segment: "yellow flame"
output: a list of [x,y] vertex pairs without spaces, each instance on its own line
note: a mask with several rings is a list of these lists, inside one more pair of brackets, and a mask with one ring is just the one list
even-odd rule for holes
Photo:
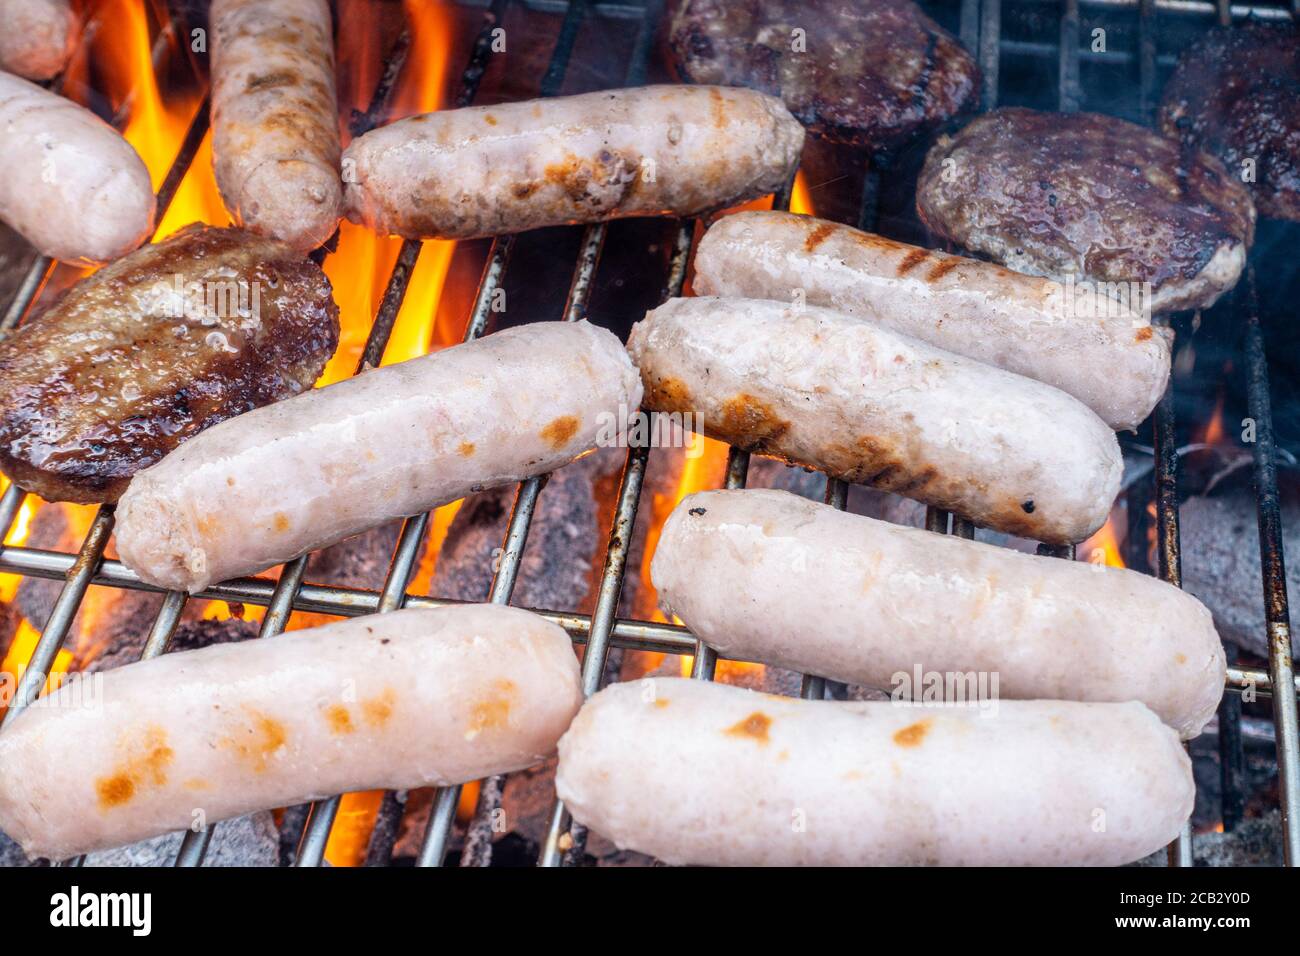
[[796,176],[792,191],[790,205],[790,212],[799,214],[816,215],[812,202],[809,188],[803,171],[799,171]]
[[1077,557],[1095,564],[1121,568],[1126,567],[1121,551],[1117,517],[1113,512],[1103,527],[1091,537],[1081,544],[1077,550]]

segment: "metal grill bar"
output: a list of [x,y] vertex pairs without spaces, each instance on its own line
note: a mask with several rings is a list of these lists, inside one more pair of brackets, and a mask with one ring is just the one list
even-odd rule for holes
[[[1177,486],[1178,474],[1178,463],[1173,404],[1173,387],[1171,383],[1156,409],[1153,423],[1155,455],[1155,474],[1157,518],[1157,555],[1159,578],[1177,587],[1182,588]],[[1177,838],[1168,848],[1169,866],[1190,867],[1194,864],[1190,817],[1183,825]]]
[[[517,495],[501,560],[493,579],[489,601],[508,605],[514,588],[538,496],[545,484],[546,475],[523,482]],[[492,852],[492,822],[500,804],[505,781],[504,775],[497,775],[481,782],[476,810],[467,831],[461,859],[461,866],[489,866]],[[587,304],[607,233],[605,223],[589,225],[584,232],[563,315],[563,321],[579,321],[585,317]],[[543,98],[560,93],[577,37],[590,9],[583,0],[569,4],[540,89]],[[443,861],[461,789],[459,785],[437,790],[417,865],[438,866]],[[644,75],[650,47],[660,9],[658,4],[647,5],[625,79],[625,85],[640,81]],[[485,320],[488,312],[485,292],[489,291],[485,278],[474,312]],[[481,335],[482,325],[476,323],[470,331]],[[495,281],[504,270],[503,262]]]
[[[692,654],[695,640],[684,626],[619,617],[611,634],[611,645],[624,649],[675,654]],[[356,618],[376,611],[380,594],[373,590],[304,583],[292,603],[293,610]],[[60,552],[9,548],[0,551],[0,571],[53,580],[63,579],[78,556]],[[242,578],[228,581],[191,596],[195,598],[267,606],[271,600],[275,585],[262,578]],[[163,589],[145,584],[120,562],[105,559],[90,583],[165,594]],[[1266,669],[1229,666],[1224,687],[1237,691],[1248,689],[1265,696],[1271,694],[1271,679]],[[577,644],[586,644],[591,628],[591,617],[582,613],[550,609],[531,609],[538,615],[564,628]],[[463,601],[407,594],[403,608],[439,608],[468,603]],[[1300,690],[1300,675],[1295,681]]]
[[1246,354],[1248,366],[1248,407],[1256,426],[1256,440],[1253,446],[1264,598],[1268,631],[1269,671],[1275,691],[1273,701],[1283,833],[1284,862],[1289,867],[1300,866],[1300,730],[1297,725],[1297,705],[1291,649],[1291,638],[1280,507],[1276,473],[1276,450],[1272,423],[1267,360],[1257,304],[1253,268],[1245,275],[1247,309]]
[[[643,483],[650,452],[649,445],[632,444],[629,448],[618,491],[616,510],[609,537],[581,673],[583,696],[588,698],[599,689],[605,674],[618,605],[624,580],[628,553],[633,537]],[[586,840],[586,828],[573,825],[563,802],[557,797],[553,804],[538,865],[552,867],[573,862],[580,857]],[[694,241],[694,221],[679,223],[667,284],[660,301],[665,301],[681,294]],[[569,839],[566,846],[563,836],[567,827]]]
[[[497,775],[481,783],[475,814],[468,828],[461,857],[461,866],[486,866],[491,864],[493,824],[504,792],[505,775]],[[624,524],[629,528],[621,560],[609,553],[600,589],[601,602],[613,601],[605,611],[599,605],[593,617],[593,632],[598,647],[588,649],[588,656],[604,661],[606,653],[599,648],[607,641],[607,634],[602,637],[602,615],[614,616],[621,587],[627,546],[639,496],[639,479],[634,497],[619,496],[620,505],[613,524],[615,531]],[[587,304],[607,233],[607,225],[599,222],[586,228],[563,316],[564,321],[579,321],[586,317]],[[540,92],[544,97],[559,93],[577,36],[588,11],[586,2],[570,4]],[[453,818],[446,806],[458,800],[460,787],[438,792],[420,860],[420,865],[437,865],[445,854],[448,829]],[[649,0],[643,13],[624,85],[636,85],[644,81],[649,53],[663,6],[661,0]],[[498,589],[495,578],[490,599],[495,603],[509,603],[532,513],[531,505],[524,514],[517,554],[512,551],[508,535],[502,570],[510,570],[506,585]],[[534,503],[546,477],[525,482],[516,501],[516,514],[527,495]],[[610,568],[611,560],[617,564],[617,570]],[[627,489],[625,468],[623,491]],[[510,530],[514,531],[514,514]]]
[[1058,86],[1059,108],[1061,112],[1075,112],[1080,108],[1081,98],[1079,68],[1079,50],[1080,28],[1079,0],[1065,0],[1060,24]]

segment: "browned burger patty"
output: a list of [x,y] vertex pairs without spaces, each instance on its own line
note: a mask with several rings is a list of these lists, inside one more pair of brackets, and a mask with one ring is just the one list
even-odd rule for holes
[[1187,146],[1204,150],[1222,159],[1231,175],[1241,179],[1248,160],[1254,163],[1254,182],[1246,181],[1260,215],[1281,219],[1300,220],[1300,31],[1292,24],[1253,23],[1229,29],[1214,29],[1185,51],[1166,87],[1160,114],[1161,127],[1165,134],[1182,140]]
[[241,231],[193,225],[161,243],[143,247],[74,285],[50,310],[17,330],[0,345],[0,468],[20,486],[48,500],[99,502],[117,500],[135,472],[157,461],[183,441],[215,423],[310,388],[338,344],[338,311],[323,271],[282,244]]
[[928,155],[918,183],[917,205],[921,218],[935,233],[1021,272],[1064,280],[1068,276],[1091,282],[1150,283],[1150,306],[1155,313],[1207,307],[1238,281],[1254,231],[1254,210],[1248,192],[1206,153],[1181,150],[1176,143],[1139,126],[1112,117],[1088,113],[1062,114],[1007,107],[981,116],[955,136],[941,138]]
[[907,0],[674,0],[669,37],[673,61],[682,78],[690,83],[743,86],[781,97],[789,109],[813,134],[827,139],[887,150],[901,144],[923,127],[933,127],[976,104],[979,71],[960,43]]

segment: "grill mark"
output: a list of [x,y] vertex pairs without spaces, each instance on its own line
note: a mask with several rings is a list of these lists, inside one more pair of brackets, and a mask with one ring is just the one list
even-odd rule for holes
[[925,29],[927,39],[921,72],[911,89],[912,97],[912,104],[918,107],[923,118],[927,112],[927,98],[930,84],[934,75],[936,63],[936,53],[939,37],[934,31]]
[[805,240],[804,246],[806,251],[811,253],[837,229],[833,223],[821,223],[808,234]]
[[933,283],[937,281],[960,264],[961,259],[955,256],[941,261],[933,267],[927,275],[927,281]]
[[922,262],[929,258],[929,251],[917,248],[907,253],[903,259],[899,264],[896,271],[897,276],[901,277],[905,275]]

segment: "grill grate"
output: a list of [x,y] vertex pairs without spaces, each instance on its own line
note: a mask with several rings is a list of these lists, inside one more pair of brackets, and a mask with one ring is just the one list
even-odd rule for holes
[[[1252,271],[1232,299],[1246,317],[1250,412],[1256,423],[1255,470],[1270,652],[1268,670],[1228,666],[1227,690],[1273,696],[1286,863],[1300,864],[1300,755],[1297,748],[1296,678],[1293,672],[1267,366]],[[997,104],[1002,55],[1031,48],[1057,57],[1060,110],[1076,110],[1081,103],[1080,60],[1088,54],[1079,51],[1081,8],[1137,10],[1138,50],[1103,54],[1113,60],[1139,63],[1141,115],[1148,120],[1156,102],[1156,23],[1160,15],[1229,21],[1252,15],[1271,18],[1294,16],[1300,7],[1244,6],[1183,0],[1064,0],[1056,44],[1008,40],[1002,34],[1002,0],[960,0],[960,36],[981,62],[984,107]],[[588,647],[581,675],[587,696],[601,687],[611,647],[694,655],[693,679],[712,680],[717,655],[678,625],[616,618],[650,448],[630,446],[620,482],[595,608],[590,616],[559,610],[539,611]],[[281,634],[294,610],[345,616],[383,613],[403,607],[443,607],[457,602],[407,593],[430,518],[426,513],[405,520],[382,590],[376,591],[305,583],[306,556],[284,566],[276,583],[249,577],[216,584],[194,597],[266,606],[259,638]],[[35,699],[90,584],[158,592],[119,562],[103,559],[113,525],[113,506],[101,506],[77,555],[13,546],[0,547],[0,571],[64,581],[26,672],[15,691],[6,721]],[[517,6],[565,17],[540,89],[544,97],[559,93],[581,29],[592,17],[640,21],[625,84],[643,84],[653,38],[663,14],[663,0],[646,0],[645,5],[554,0],[517,0]],[[1158,574],[1165,580],[1180,585],[1177,495],[1178,466],[1172,392],[1161,401],[1154,418]],[[539,496],[546,484],[545,476],[522,482],[517,492],[500,561],[487,599],[509,604]],[[408,239],[402,245],[358,365],[358,371],[379,365],[422,244]],[[562,320],[583,319],[607,232],[603,223],[585,229]],[[464,336],[467,342],[484,334],[493,294],[503,283],[515,239],[494,238]],[[1241,719],[1239,697],[1227,692],[1220,710],[1220,743],[1225,756],[1224,819],[1239,811],[1239,787],[1225,785],[1240,774]],[[471,104],[492,54],[491,35],[511,0],[479,1],[486,18],[471,51],[456,106]],[[500,801],[503,778],[483,782],[461,864],[485,866],[491,861],[491,818]],[[395,42],[366,112],[352,115],[354,134],[381,124],[411,46],[405,32]],[[439,865],[444,859],[461,788],[438,791],[418,859],[419,865]],[[586,837],[556,801],[539,862],[547,867],[574,863]],[[319,866],[339,804],[338,796],[312,805],[294,865]],[[203,101],[157,197],[161,219],[207,131],[207,100]],[[0,319],[0,336],[18,324],[40,293],[55,263],[42,257],[35,261]],[[141,657],[164,654],[189,598],[181,592],[167,592]],[[367,858],[367,865],[387,864],[402,806],[390,793],[383,802]],[[663,297],[681,294],[693,246],[695,222],[680,222]],[[869,230],[876,224],[879,168],[867,163],[857,226]],[[200,865],[211,838],[212,828],[186,833],[175,864]],[[971,523],[930,508],[925,519],[929,530],[974,537]],[[11,531],[26,494],[12,484],[0,498],[0,530]],[[726,488],[745,486],[749,454],[732,448],[727,461]],[[1170,848],[1170,865],[1192,865],[1188,828]],[[828,479],[825,501],[843,510],[849,487]],[[804,698],[822,699],[827,681],[807,674],[801,687]],[[154,48],[156,59],[167,50],[175,25],[166,24]],[[787,209],[792,183],[773,202]],[[1040,551],[1072,560],[1073,548]]]

